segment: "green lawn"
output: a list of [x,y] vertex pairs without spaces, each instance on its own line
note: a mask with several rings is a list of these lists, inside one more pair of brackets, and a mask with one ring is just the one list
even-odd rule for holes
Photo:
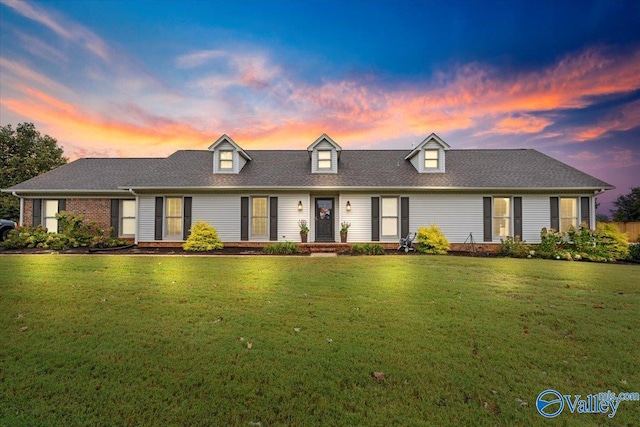
[[[265,425],[635,425],[640,418],[640,402],[622,402],[614,418],[565,412],[550,421],[537,414],[535,399],[545,388],[585,396],[594,392],[640,392],[640,267],[558,261],[419,256],[313,258],[305,257],[178,257],[35,255],[18,256],[0,255],[0,426],[58,425]],[[373,371],[385,372],[386,378],[378,383],[372,376]]]

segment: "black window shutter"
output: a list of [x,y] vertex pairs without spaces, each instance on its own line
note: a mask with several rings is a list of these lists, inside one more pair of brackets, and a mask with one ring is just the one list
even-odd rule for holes
[[483,197],[483,235],[484,233],[483,240],[486,242],[491,242],[492,240],[492,197]]
[[163,240],[163,228],[164,206],[164,201],[163,197],[156,197],[155,202],[155,240]]
[[240,235],[241,241],[249,241],[249,197],[241,197],[241,237]]
[[406,237],[409,232],[409,197],[401,197],[400,211],[401,223],[401,237]]
[[514,213],[514,239],[517,235],[522,241],[523,236],[522,227],[523,227],[522,220],[522,197],[513,197]]
[[187,240],[190,234],[190,230],[192,225],[192,197],[184,197],[183,202],[183,240]]
[[59,199],[58,202],[58,212],[66,211],[66,199]]
[[371,241],[380,241],[380,204],[379,197],[371,197]]
[[111,199],[110,216],[110,226],[112,229],[112,236],[116,238],[119,234],[119,214],[120,200],[116,199]]
[[590,212],[590,198],[588,197],[581,197],[581,224],[582,222],[586,223],[588,229],[592,226],[590,221],[591,217]]
[[550,197],[550,228],[558,232],[560,227],[559,214],[559,197]]
[[42,224],[42,212],[41,208],[42,204],[42,200],[40,199],[34,199],[33,202],[33,212],[32,225],[35,227]]
[[278,207],[278,197],[270,197],[269,202],[270,200],[269,224],[269,237],[270,241],[278,241],[278,219],[277,215]]

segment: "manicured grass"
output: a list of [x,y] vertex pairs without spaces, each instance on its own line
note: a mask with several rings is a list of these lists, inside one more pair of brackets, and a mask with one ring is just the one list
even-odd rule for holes
[[[536,396],[549,387],[565,394],[640,391],[640,267],[555,261],[422,256],[312,258],[298,257],[255,257],[21,256],[2,255],[0,263],[0,425],[256,425],[495,425],[546,425],[551,423],[535,411]],[[613,420],[601,415],[570,414],[567,409],[553,421],[566,425],[634,425],[640,417],[640,402],[622,402]],[[378,384],[371,372],[382,371],[387,377]]]

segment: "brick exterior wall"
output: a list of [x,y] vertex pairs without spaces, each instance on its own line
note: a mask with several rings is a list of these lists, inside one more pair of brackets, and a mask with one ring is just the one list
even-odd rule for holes
[[[66,200],[66,211],[76,215],[82,215],[88,221],[95,221],[99,227],[106,230],[110,228],[110,199],[100,199],[70,198]],[[31,226],[33,223],[33,199],[25,199],[24,204],[23,225],[27,225]],[[44,197],[42,200],[46,200]]]
[[71,198],[66,200],[66,211],[78,215],[82,215],[88,221],[94,221],[101,229],[108,230],[110,227],[110,219],[111,203],[110,199],[89,199]]

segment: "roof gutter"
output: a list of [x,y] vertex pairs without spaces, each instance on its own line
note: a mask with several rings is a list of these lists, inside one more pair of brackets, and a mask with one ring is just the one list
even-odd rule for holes
[[312,190],[366,191],[381,190],[390,190],[407,192],[414,191],[507,191],[511,192],[524,191],[604,191],[616,188],[612,186],[602,187],[457,187],[435,186],[420,187],[402,186],[207,186],[195,187],[191,186],[179,187],[169,187],[149,186],[147,187],[137,187],[136,191],[165,191],[169,190],[194,191],[217,190],[229,191],[230,190],[303,190],[307,191]]

